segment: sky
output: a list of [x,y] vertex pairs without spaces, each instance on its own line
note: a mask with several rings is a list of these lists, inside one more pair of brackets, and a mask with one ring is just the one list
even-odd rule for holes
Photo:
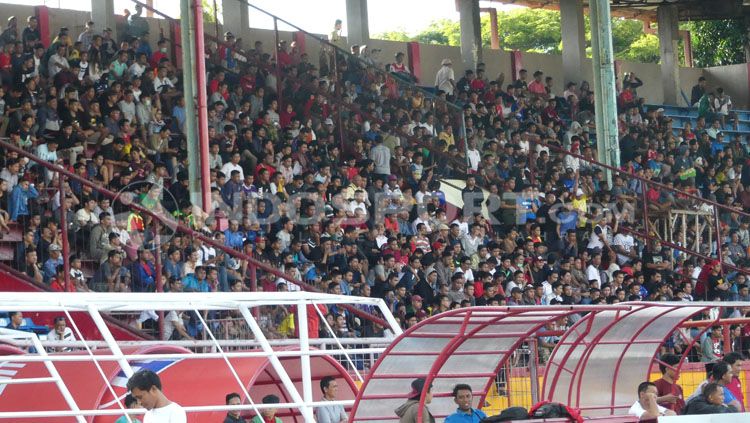
[[[433,21],[443,19],[459,19],[455,6],[455,0],[369,0],[368,9],[370,34],[373,35],[388,31],[402,30],[410,34],[418,33]],[[345,0],[252,0],[251,3],[281,17],[294,24],[310,32],[324,34],[331,32],[335,19],[342,19],[344,23],[343,31],[346,35],[346,17]],[[32,5],[36,6],[45,4],[49,7],[61,7],[67,9],[90,10],[90,0],[0,0],[0,3],[10,3]],[[179,0],[154,0],[154,6],[168,15],[176,18],[179,14]],[[251,8],[250,17],[250,26],[258,28],[273,28],[273,20]],[[114,0],[116,13],[121,14],[125,8],[133,10],[134,3],[127,0]],[[494,2],[490,4],[500,10],[510,10],[519,6],[504,5]],[[489,6],[490,2],[480,2],[481,6]],[[283,25],[279,25],[280,30],[288,29]],[[207,0],[211,5],[213,0]],[[219,5],[222,0],[216,0]]]

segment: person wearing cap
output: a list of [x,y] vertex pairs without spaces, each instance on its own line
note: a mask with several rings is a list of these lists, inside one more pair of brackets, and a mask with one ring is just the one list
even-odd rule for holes
[[446,58],[441,61],[441,67],[436,74],[435,85],[436,90],[445,92],[450,99],[453,95],[456,87],[455,76],[451,59]]
[[420,411],[420,400],[424,394],[424,402],[421,406],[422,419],[420,423],[434,423],[435,419],[432,415],[428,407],[431,402],[433,397],[432,392],[432,384],[426,385],[425,378],[417,378],[411,382],[411,390],[407,397],[407,401],[394,410],[399,419],[399,423],[418,423],[417,419]]
[[42,269],[43,273],[43,279],[45,283],[49,283],[52,278],[56,276],[57,270],[56,272],[57,267],[64,264],[64,260],[62,256],[62,248],[57,244],[52,243],[49,247],[49,257],[44,264]]
[[15,43],[18,37],[17,26],[17,20],[15,16],[10,16],[7,20],[7,25],[0,35],[0,48],[3,48],[7,45]]

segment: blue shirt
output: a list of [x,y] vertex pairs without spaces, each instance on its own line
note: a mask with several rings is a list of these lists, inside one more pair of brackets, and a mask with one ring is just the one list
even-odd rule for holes
[[224,231],[225,239],[225,245],[231,248],[236,249],[241,249],[243,245],[244,240],[243,233],[239,231],[233,232],[228,229]]
[[192,273],[187,275],[182,279],[183,285],[185,291],[196,292],[210,292],[210,288],[205,280],[200,280],[200,281],[196,278],[195,274]]
[[445,423],[479,423],[482,419],[486,418],[486,414],[480,410],[472,408],[470,413],[466,413],[457,408],[456,412],[450,415],[445,418]]
[[726,386],[722,386],[724,394],[724,404],[729,404],[733,401],[737,399],[736,398],[733,394]]
[[13,188],[9,201],[9,212],[11,220],[16,221],[19,216],[29,216],[28,201],[31,199],[37,198],[39,195],[36,189],[32,186],[25,190],[22,187],[20,183]]

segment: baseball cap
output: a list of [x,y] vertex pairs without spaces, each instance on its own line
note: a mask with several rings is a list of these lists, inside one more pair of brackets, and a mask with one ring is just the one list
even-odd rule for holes
[[59,245],[55,244],[51,244],[49,247],[49,251],[62,251],[62,249]]

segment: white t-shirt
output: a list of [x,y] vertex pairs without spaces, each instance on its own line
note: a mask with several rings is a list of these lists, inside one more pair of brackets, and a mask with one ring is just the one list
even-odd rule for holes
[[597,284],[596,288],[601,288],[602,283],[601,276],[599,269],[592,265],[588,265],[586,272],[586,276],[589,281],[593,280],[597,280]]
[[173,402],[166,406],[161,408],[157,408],[149,410],[145,413],[143,423],[186,423],[187,421],[186,414],[182,407]]
[[[641,405],[637,400],[630,408],[628,412],[628,415],[632,415],[637,417],[639,418],[644,414],[647,412]],[[659,405],[657,405],[659,411],[662,416],[667,410],[666,408]]]
[[244,172],[242,167],[238,164],[236,165],[230,162],[227,162],[229,163],[225,163],[222,167],[221,170],[224,174],[228,181],[231,177],[231,172],[236,169],[239,173],[241,181],[242,180],[244,180]]
[[[629,253],[634,246],[635,242],[633,236],[628,234],[619,233],[614,237],[613,244],[614,245],[622,247],[624,251]],[[630,257],[619,253],[617,253],[617,262],[621,265],[625,263],[630,260]]]

